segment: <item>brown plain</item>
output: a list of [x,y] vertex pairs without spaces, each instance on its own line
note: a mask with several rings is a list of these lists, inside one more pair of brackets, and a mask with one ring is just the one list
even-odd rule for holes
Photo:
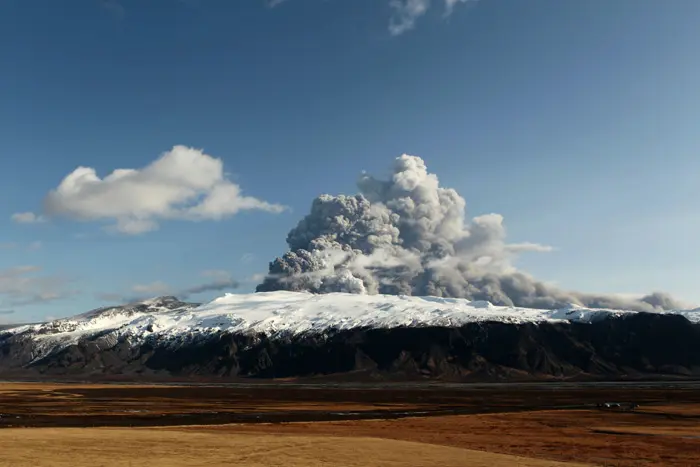
[[[0,466],[194,466],[234,464],[240,466],[543,466],[602,465],[626,467],[649,466],[700,466],[700,392],[695,388],[553,388],[513,386],[463,390],[445,387],[356,389],[283,387],[271,385],[245,387],[58,384],[0,384],[0,434]],[[369,411],[379,412],[374,420],[321,421],[285,423],[229,423],[226,418],[248,413],[264,418],[283,415],[288,419],[337,411]],[[547,406],[635,399],[642,405],[633,412],[599,410],[546,410]],[[387,414],[400,410],[432,411],[455,407],[470,414],[389,419]]]
[[304,436],[276,436],[269,434],[238,434],[223,432],[200,432],[195,428],[184,430],[176,428],[163,429],[155,428],[114,429],[36,428],[32,429],[9,429],[0,431],[0,441],[2,445],[2,465],[21,467],[49,466],[54,467],[87,467],[106,466],[153,467],[216,466],[220,465],[300,467],[321,466],[375,467],[386,466],[446,467],[469,466],[479,467],[506,466],[539,467],[571,466],[567,464],[420,443],[361,437],[338,437],[322,435]]

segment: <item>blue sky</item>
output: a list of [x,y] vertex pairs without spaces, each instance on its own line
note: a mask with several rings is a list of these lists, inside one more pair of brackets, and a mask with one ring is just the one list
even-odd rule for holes
[[[632,294],[660,290],[699,304],[700,220],[698,170],[700,105],[699,2],[695,0],[489,0],[457,2],[447,15],[445,0],[415,0],[401,11],[388,0],[287,0],[273,7],[261,0],[70,0],[0,0],[0,199],[0,321],[23,322],[73,314],[129,296],[188,291],[192,300],[208,300],[232,280],[241,282],[238,292],[254,291],[254,275],[264,272],[268,261],[285,251],[285,234],[308,209],[312,198],[322,193],[353,193],[361,170],[386,175],[393,158],[405,152],[421,156],[445,186],[456,188],[466,199],[469,216],[493,212],[503,214],[511,242],[531,241],[555,246],[555,252],[522,256],[517,265],[539,278],[573,290]],[[188,191],[174,193],[150,184],[158,166],[138,174],[141,185],[110,188],[94,198],[56,189],[78,167],[92,168],[101,179],[118,169],[143,169],[177,145],[185,146],[159,169],[185,172],[189,184],[234,200],[222,207],[215,197],[200,211],[173,211],[170,202]],[[121,219],[121,203],[155,200],[147,220]]]

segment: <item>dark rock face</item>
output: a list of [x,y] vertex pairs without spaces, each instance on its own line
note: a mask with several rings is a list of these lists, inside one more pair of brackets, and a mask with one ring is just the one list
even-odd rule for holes
[[352,378],[436,378],[448,380],[529,379],[552,377],[593,377],[614,379],[622,377],[651,377],[664,375],[700,377],[700,327],[681,316],[642,314],[599,320],[591,324],[571,323],[510,324],[497,322],[473,323],[457,328],[425,327],[421,328],[361,329],[310,335],[269,338],[263,335],[252,336],[223,333],[211,335],[193,335],[178,341],[152,338],[136,343],[109,335],[95,336],[37,359],[32,339],[28,335],[0,333],[0,376],[21,370],[32,374],[84,376],[105,375],[146,375],[273,378],[330,375]]

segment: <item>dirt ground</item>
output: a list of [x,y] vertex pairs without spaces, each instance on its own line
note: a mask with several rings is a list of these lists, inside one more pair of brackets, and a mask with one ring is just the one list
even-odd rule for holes
[[[551,385],[531,386],[456,387],[450,386],[356,388],[291,386],[150,386],[70,384],[0,384],[0,466],[135,465],[221,465],[231,462],[237,465],[340,466],[411,466],[432,465],[546,466],[573,463],[627,467],[650,466],[700,466],[700,390],[695,386],[584,387]],[[640,404],[633,411],[600,409],[597,405],[604,401],[633,402]]]

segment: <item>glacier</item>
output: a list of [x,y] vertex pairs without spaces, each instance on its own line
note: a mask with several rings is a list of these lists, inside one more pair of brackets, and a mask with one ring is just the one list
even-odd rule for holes
[[[49,322],[6,329],[1,333],[18,334],[30,334],[37,343],[70,345],[86,337],[108,334],[140,341],[150,336],[160,338],[178,338],[192,334],[203,335],[224,332],[239,334],[294,335],[365,328],[423,327],[431,326],[456,327],[475,322],[500,322],[513,324],[568,321],[572,322],[589,323],[602,319],[638,313],[633,311],[587,308],[575,306],[552,310],[499,306],[483,301],[470,301],[465,299],[392,295],[364,295],[344,293],[314,294],[306,292],[275,291],[249,294],[227,294],[202,305],[182,302],[173,297],[161,297],[130,305],[102,308],[72,317]],[[659,314],[679,314],[694,323],[700,323],[700,309],[664,311]]]

